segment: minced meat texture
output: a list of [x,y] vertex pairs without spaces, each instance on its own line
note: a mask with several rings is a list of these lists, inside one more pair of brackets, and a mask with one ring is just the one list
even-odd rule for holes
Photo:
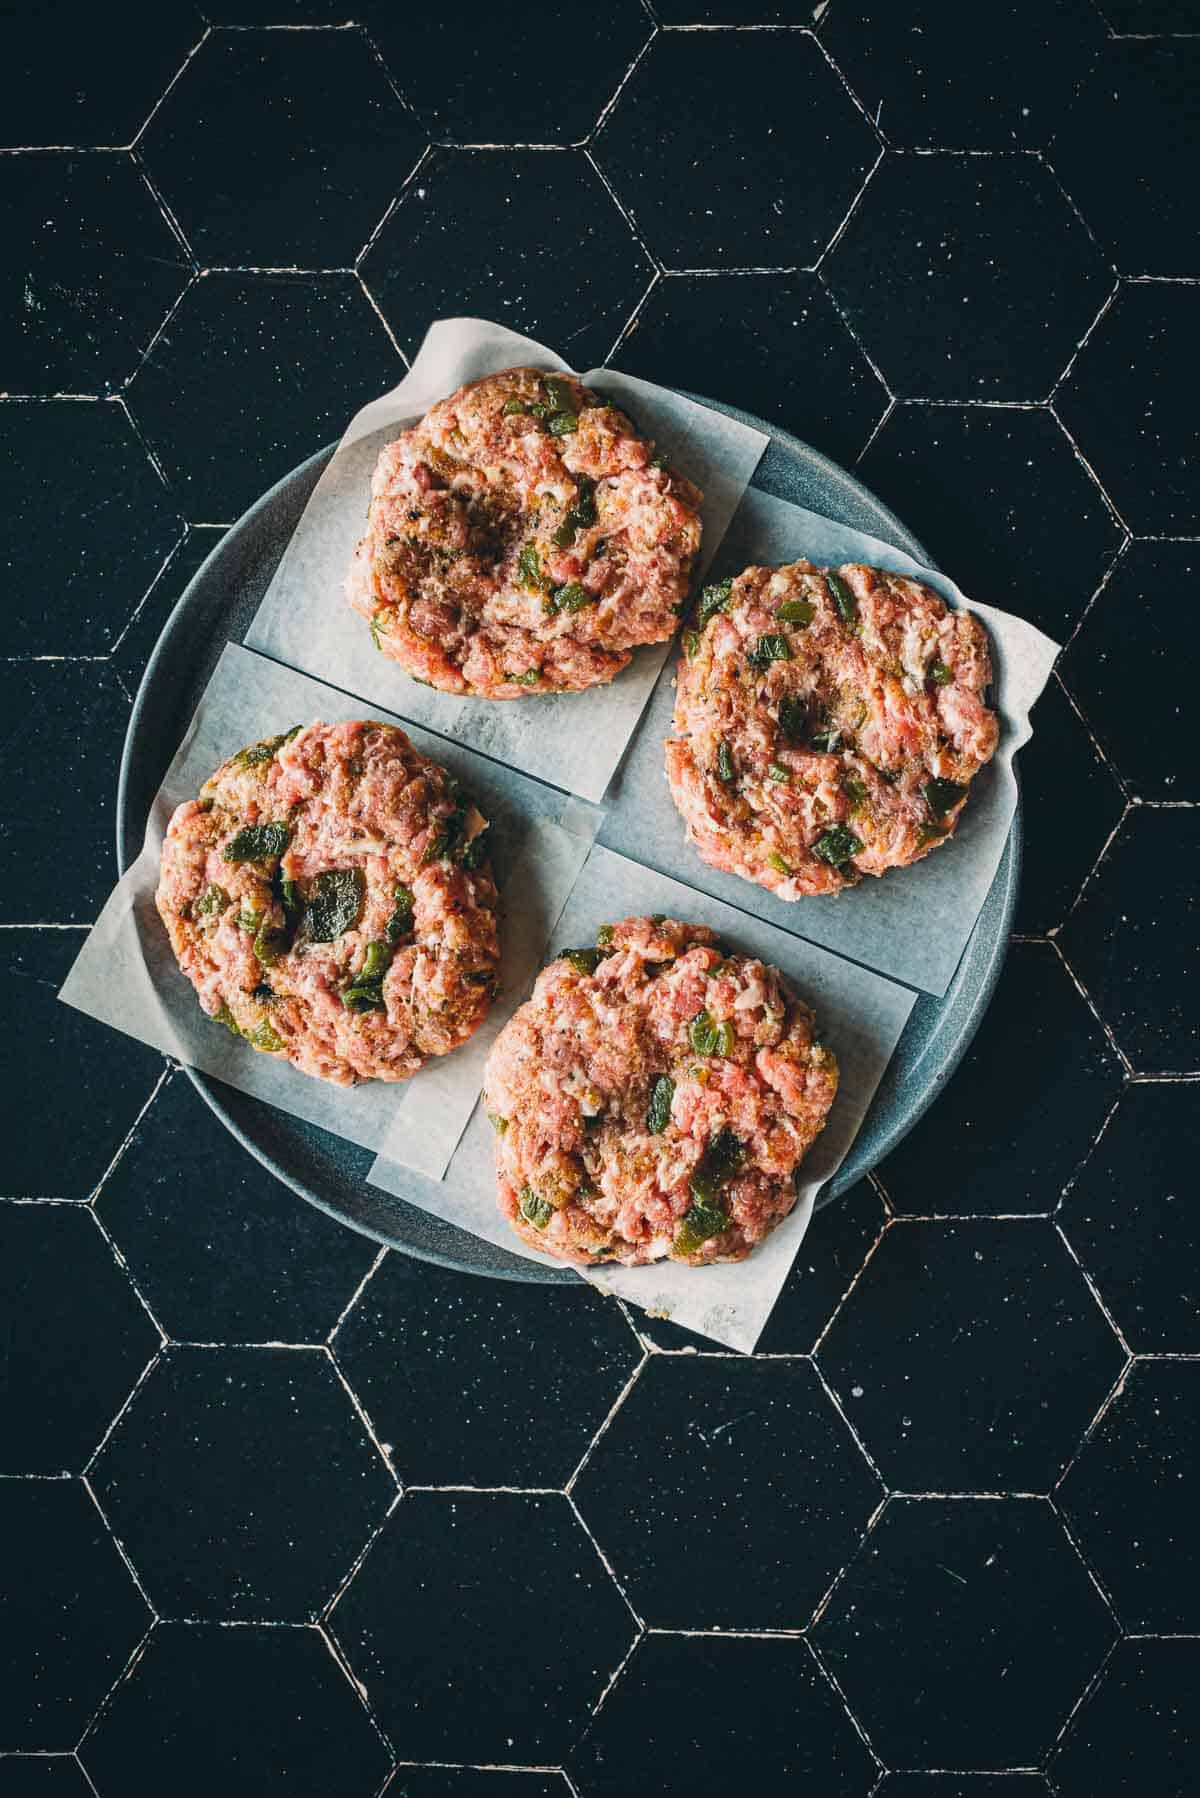
[[499,1206],[521,1238],[540,1250],[573,1262],[641,1264],[667,1258],[696,1266],[743,1259],[795,1206],[797,1168],[823,1126],[839,1083],[836,1058],[816,1039],[813,1015],[777,970],[745,955],[724,953],[710,929],[671,920],[637,917],[604,929],[597,947],[568,952],[541,972],[532,995],[503,1028],[491,1052],[485,1077],[485,1105],[495,1130]]
[[701,539],[700,491],[664,464],[626,416],[571,377],[517,367],[461,387],[382,451],[374,473],[366,534],[358,546],[345,589],[351,605],[369,621],[376,646],[412,676],[446,692],[498,699],[583,689],[612,680],[639,646],[672,636]]
[[971,613],[950,609],[935,591],[915,580],[856,563],[828,570],[802,560],[782,567],[750,567],[731,580],[704,590],[678,664],[673,734],[666,746],[666,773],[674,800],[701,857],[715,867],[761,884],[785,899],[838,892],[859,879],[916,862],[949,839],[965,806],[970,783],[997,748],[998,722],[986,699],[991,669],[986,631]]
[[486,854],[486,821],[445,770],[416,751],[402,729],[360,720],[331,726],[318,722],[250,746],[231,757],[172,817],[163,846],[157,905],[181,969],[194,986],[203,1010],[255,1048],[336,1084],[407,1080],[429,1056],[446,1054],[467,1040],[484,1019],[494,994],[498,961],[496,892]]

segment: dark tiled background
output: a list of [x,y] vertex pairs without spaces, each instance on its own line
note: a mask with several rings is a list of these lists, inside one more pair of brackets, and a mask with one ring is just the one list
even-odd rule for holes
[[[0,1214],[0,1798],[269,1798],[631,1798],[744,1792],[843,1798],[1183,1798],[1200,1764],[1200,1312],[1197,674],[1200,0],[828,0],[810,12],[737,0],[407,7],[385,1],[231,0],[130,10],[71,3],[4,9],[0,38],[0,451],[9,469],[1,550],[8,621],[0,745],[10,875],[0,888],[9,1013],[0,1086],[12,1108]],[[220,1130],[181,1074],[55,1003],[55,990],[112,879],[112,788],[131,696],[167,610],[229,521],[399,373],[432,315],[496,315],[566,350],[754,407],[860,471],[972,593],[1031,616],[1068,643],[1024,761],[1028,866],[1017,940],[978,1042],[933,1112],[874,1178],[818,1220],[755,1359],[717,1355],[586,1293],[485,1284],[377,1252],[271,1183]]]

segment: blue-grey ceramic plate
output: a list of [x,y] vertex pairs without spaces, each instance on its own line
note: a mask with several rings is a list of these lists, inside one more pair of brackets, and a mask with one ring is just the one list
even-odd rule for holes
[[[117,807],[117,851],[122,872],[139,851],[151,802],[226,640],[242,639],[317,478],[332,453],[332,445],[303,464],[262,497],[225,536],[186,588],[149,660],[133,709],[122,760]],[[575,1280],[570,1270],[546,1269],[500,1250],[366,1184],[370,1153],[190,1069],[190,1078],[222,1122],[265,1167],[312,1203],[365,1234],[417,1257],[472,1272],[529,1281]],[[824,1204],[839,1196],[890,1152],[931,1103],[967,1048],[989,1001],[1006,948],[1020,873],[1020,814],[1018,810],[1004,856],[953,983],[943,1000],[920,996],[871,1109],[847,1160],[821,1196]],[[900,521],[852,476],[790,434],[729,406],[720,408],[771,436],[754,485],[886,539],[930,566],[929,557]]]

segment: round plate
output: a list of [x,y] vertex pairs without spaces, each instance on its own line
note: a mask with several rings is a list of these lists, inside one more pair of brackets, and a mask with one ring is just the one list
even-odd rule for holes
[[[122,873],[139,852],[151,803],[178,745],[182,721],[192,716],[226,640],[242,640],[299,517],[335,446],[328,446],[277,483],[229,530],[186,588],[149,659],[133,709],[122,757],[117,808],[117,854]],[[542,1283],[577,1280],[571,1269],[545,1268],[488,1244],[365,1183],[372,1154],[191,1069],[185,1071],[229,1131],[272,1173],[313,1204],[366,1235],[416,1257],[475,1273]],[[944,999],[920,995],[865,1121],[844,1163],[822,1194],[821,1204],[836,1198],[877,1164],[914,1125],[957,1065],[986,1009],[1005,953],[1018,886],[1020,855],[1019,808],[1004,855],[958,970]],[[883,538],[932,567],[929,557],[896,517],[851,475],[790,434],[733,407],[702,401],[768,434],[769,443],[753,485]]]

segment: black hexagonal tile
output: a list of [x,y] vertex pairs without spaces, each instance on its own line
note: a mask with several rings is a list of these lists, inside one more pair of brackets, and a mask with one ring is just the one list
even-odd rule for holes
[[[1099,740],[1134,792],[1147,799],[1200,801],[1200,780],[1191,751],[1193,733],[1189,728],[1200,666],[1185,609],[1172,602],[1172,596],[1194,592],[1200,577],[1200,544],[1183,542],[1133,542],[1102,589],[1064,659],[1061,671]],[[1153,698],[1153,729],[1134,721],[1128,701],[1120,703],[1120,673],[1133,665]]]
[[731,1792],[751,1789],[765,1795],[810,1791],[824,1798],[863,1798],[873,1788],[875,1765],[840,1701],[816,1666],[803,1640],[657,1636],[645,1636],[569,1760],[570,1775],[584,1798],[621,1798],[643,1789],[651,1767],[656,1798],[723,1798]]
[[6,273],[0,296],[0,388],[15,393],[94,393],[118,387],[132,372],[148,342],[185,286],[189,271],[186,256],[134,163],[125,154],[53,154],[0,160],[0,224],[7,244]]
[[[1115,774],[1097,750],[1086,726],[1057,679],[1050,679],[1033,713],[1034,735],[1021,752],[1017,764],[1022,796],[1022,875],[1014,921],[1015,930],[1023,934],[1043,934],[1061,924],[1122,815],[1125,802]],[[1066,792],[1072,796],[1069,808],[1059,803]]]
[[407,354],[414,354],[431,320],[449,313],[490,317],[543,340],[583,369],[602,360],[651,279],[652,266],[593,167],[580,152],[434,150],[363,260],[362,276]]
[[745,407],[786,428],[842,462],[853,462],[883,412],[887,395],[815,275],[782,276],[747,275],[669,276],[659,282],[616,350],[613,361],[632,374]]
[[0,702],[6,727],[0,742],[0,776],[7,799],[5,818],[0,823],[0,842],[21,878],[6,885],[0,900],[0,917],[6,922],[90,922],[96,917],[118,876],[112,839],[115,775],[129,718],[129,703],[114,670],[103,663],[74,661],[0,663]]
[[1125,1354],[1052,1225],[1041,1220],[978,1220],[962,1223],[897,1221],[888,1231],[818,1351],[821,1367],[891,1488],[909,1491],[1049,1491],[1124,1366]]
[[970,11],[933,0],[897,7],[884,0],[857,0],[831,8],[821,38],[890,143],[897,147],[1002,150],[1044,143],[1060,115],[1064,89],[1093,58],[1104,38],[1102,23],[1088,0],[1003,0],[989,9],[986,30]]
[[1058,1798],[1140,1798],[1187,1798],[1193,1790],[1200,1743],[1195,1696],[1200,1675],[1200,1640],[1124,1640],[1117,1647],[1094,1691],[1089,1694],[1051,1763],[1051,1779]]
[[331,1614],[330,1626],[401,1759],[543,1765],[559,1762],[633,1640],[634,1621],[564,1497],[557,1495],[411,1492],[398,1506]]
[[970,598],[1013,611],[1060,640],[1067,635],[1111,565],[1124,533],[1053,415],[1043,409],[906,405],[895,408],[866,452],[858,472],[887,500]]
[[[103,1174],[152,1091],[164,1065],[157,1053],[125,1039],[115,1054],[113,1032],[57,1001],[57,992],[83,942],[83,933],[70,930],[7,930],[0,932],[0,962],[19,1027],[0,1033],[0,1087],[5,1097],[6,1141],[5,1196],[85,1199]],[[46,1119],[49,1100],[53,1102],[53,1133],[30,1127],[30,1119]]]
[[0,19],[0,65],[6,72],[0,140],[4,147],[40,145],[123,145],[131,141],[204,29],[204,23],[190,4],[157,9],[138,19],[137,29],[122,29],[110,13],[80,0],[66,0],[58,8],[7,8]]
[[896,1773],[886,1776],[878,1790],[878,1798],[1046,1798],[1049,1789],[1042,1775],[1037,1773]]
[[[315,1343],[324,1339],[374,1260],[376,1246],[306,1204],[252,1161],[208,1109],[182,1073],[156,1097],[102,1191],[98,1210],[164,1328],[177,1340]],[[189,1147],[185,1158],[176,1151],[182,1141]]]
[[1060,1488],[1058,1500],[1110,1594],[1124,1628],[1131,1632],[1200,1633],[1200,1549],[1194,1532],[1200,1485],[1195,1449],[1200,1420],[1200,1361],[1135,1361],[1122,1388],[1069,1469]]
[[130,694],[136,691],[149,658],[171,613],[191,579],[225,534],[224,526],[186,526],[186,534],[168,560],[114,646],[112,657],[113,665]]
[[1194,275],[1200,271],[1200,227],[1195,216],[1193,174],[1200,156],[1200,123],[1193,99],[1200,72],[1200,38],[1165,41],[1109,41],[1092,68],[1080,72],[1070,104],[1060,111],[1051,156],[1057,173],[1120,271],[1125,274]]
[[398,97],[363,36],[355,30],[211,32],[152,119],[140,146],[149,168],[202,262],[209,266],[349,267],[353,262],[424,149],[424,134]]
[[6,1798],[94,1798],[93,1789],[88,1783],[77,1760],[70,1754],[38,1755],[0,1755],[0,1789]]
[[595,1448],[573,1489],[577,1504],[640,1613],[651,1626],[669,1628],[802,1628],[861,1537],[882,1490],[807,1362],[654,1356]]
[[[565,1483],[637,1365],[642,1353],[617,1304],[584,1287],[551,1287],[482,1280],[392,1254],[383,1263],[339,1329],[334,1345],[337,1357],[405,1481],[416,1485],[560,1486]],[[486,1352],[467,1358],[462,1353],[464,1343],[486,1344]]]
[[1135,807],[1128,812],[1112,844],[1060,935],[1065,954],[1138,1072],[1178,1072],[1200,1070],[1200,963],[1180,950],[1195,941],[1200,908],[1196,899],[1200,874],[1200,811]]
[[[0,1480],[0,1740],[9,1748],[64,1750],[71,1748],[150,1623],[150,1615],[96,1509],[78,1480],[4,1480]],[[0,1760],[0,1790],[5,1790],[4,1763]]]
[[84,1466],[159,1345],[158,1333],[86,1209],[73,1205],[1,1203],[0,1208],[0,1314],[4,1319],[5,1426],[0,1435],[0,1470],[3,1474],[76,1472]]
[[1046,1212],[1052,1210],[1072,1172],[1090,1149],[1121,1086],[1120,1066],[1097,1023],[1049,944],[1013,944],[983,1024],[942,1096],[879,1169],[883,1185],[898,1210],[918,1214]]
[[[398,81],[405,87],[431,135],[438,141],[483,144],[572,144],[585,140],[652,31],[651,22],[638,0],[612,0],[604,8],[582,8],[563,0],[542,4],[521,0],[499,8],[473,4],[466,13],[431,8],[399,9],[384,0],[367,0],[367,26]],[[533,72],[552,69],[543,79]]]
[[1064,1200],[1060,1221],[1135,1353],[1200,1353],[1200,1216],[1193,1197],[1196,1165],[1200,1164],[1200,1084],[1133,1084],[1125,1090],[1114,1115]]
[[838,1680],[877,1752],[891,1765],[1028,1767],[1040,1761],[1116,1634],[1111,1618],[1047,1501],[1032,1498],[892,1499],[815,1629],[817,1649]]
[[287,1792],[290,1798],[374,1798],[392,1760],[351,1686],[320,1635],[313,1629],[166,1624],[156,1627],[144,1651],[82,1743],[81,1758],[99,1792],[161,1791],[177,1798],[210,1798],[210,1794]]
[[509,1768],[472,1768],[399,1765],[380,1798],[570,1798],[570,1791],[559,1773],[548,1774]]
[[0,462],[20,471],[0,532],[0,561],[6,570],[7,648],[12,655],[82,655],[102,653],[110,647],[183,529],[171,500],[117,402],[0,402]]
[[661,33],[629,80],[598,134],[594,153],[658,257],[672,269],[813,266],[846,214],[878,153],[877,138],[811,37],[794,32]]
[[124,1543],[159,1613],[173,1619],[302,1621],[312,1618],[330,1598],[395,1496],[395,1487],[326,1355],[312,1349],[169,1349],[97,1459],[91,1480],[119,1539]]
[[1179,371],[1188,365],[1200,320],[1200,291],[1195,286],[1165,282],[1126,283],[1084,346],[1055,399],[1056,410],[1094,468],[1124,518],[1136,534],[1188,535],[1200,529],[1197,476],[1200,471],[1200,422],[1188,382],[1179,380]]
[[130,407],[158,452],[192,522],[230,523],[267,488],[308,456],[342,434],[357,409],[398,381],[403,371],[392,344],[357,282],[349,275],[307,276],[207,275],[189,292],[128,390]]
[[1113,273],[1044,164],[1027,156],[889,155],[877,171],[823,269],[826,278],[849,321],[870,349],[894,393],[913,398],[1039,400],[1047,394],[1113,286]]

